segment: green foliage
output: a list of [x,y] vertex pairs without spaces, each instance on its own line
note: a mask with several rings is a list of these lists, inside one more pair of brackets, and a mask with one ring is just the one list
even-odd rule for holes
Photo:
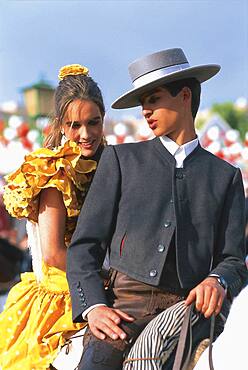
[[195,126],[197,130],[201,130],[202,129],[204,125],[206,120],[203,118],[199,118],[197,115],[195,121]]
[[231,102],[225,102],[227,103],[218,104],[214,104],[211,109],[212,112],[217,113],[234,129],[238,130],[240,133],[241,138],[244,139],[245,133],[248,132],[248,113],[247,109],[243,109],[239,108],[236,106]]

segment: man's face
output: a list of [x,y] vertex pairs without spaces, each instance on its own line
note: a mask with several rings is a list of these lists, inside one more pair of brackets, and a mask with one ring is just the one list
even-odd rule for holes
[[169,137],[173,140],[180,134],[184,127],[183,124],[184,110],[185,108],[183,94],[183,89],[174,97],[170,94],[168,90],[165,88],[160,87],[148,93],[143,95],[141,99],[142,108],[142,112],[149,126],[153,132],[155,136],[163,136],[165,135]]

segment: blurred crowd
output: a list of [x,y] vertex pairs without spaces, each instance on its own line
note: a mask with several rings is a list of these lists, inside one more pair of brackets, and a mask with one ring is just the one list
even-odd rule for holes
[[18,220],[10,216],[6,210],[3,201],[3,191],[4,181],[2,177],[0,180],[0,253],[0,263],[1,267],[0,276],[0,312],[2,311],[9,289],[19,281],[21,272],[32,271],[31,261],[31,257],[28,250],[27,241],[26,224],[25,220]]

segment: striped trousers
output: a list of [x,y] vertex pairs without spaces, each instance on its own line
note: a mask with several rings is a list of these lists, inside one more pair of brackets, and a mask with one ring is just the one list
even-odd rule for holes
[[[127,355],[123,366],[123,370],[161,370],[164,365],[177,344],[186,308],[184,301],[181,301],[168,308],[162,312],[151,321],[148,324],[139,336]],[[192,316],[192,323],[193,325],[199,320],[200,314],[194,312]]]

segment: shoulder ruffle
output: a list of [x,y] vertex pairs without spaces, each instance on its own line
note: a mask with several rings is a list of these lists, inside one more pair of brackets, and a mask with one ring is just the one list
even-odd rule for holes
[[65,206],[67,210],[68,217],[78,216],[82,202],[78,200],[79,193],[81,198],[85,195],[94,170],[96,169],[97,163],[92,160],[81,159],[81,151],[75,142],[67,141],[64,145],[52,150],[45,148],[41,148],[25,156],[25,160],[19,169],[6,177],[7,184],[4,190],[4,202],[7,210],[13,217],[22,218],[27,218],[32,221],[37,222],[39,201],[38,196],[42,189],[52,187],[56,188],[62,193]]

